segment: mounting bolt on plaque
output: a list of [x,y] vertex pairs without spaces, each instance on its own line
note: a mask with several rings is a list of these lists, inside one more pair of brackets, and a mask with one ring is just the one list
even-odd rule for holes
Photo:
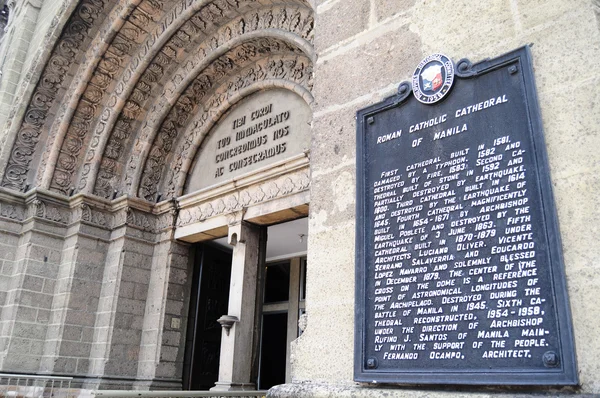
[[369,117],[367,120],[367,121],[369,124],[373,124],[375,120],[374,121],[374,117]]
[[373,358],[368,358],[366,364],[368,369],[374,369],[378,367],[377,359]]
[[553,351],[548,351],[543,354],[543,362],[546,367],[557,367],[559,364],[559,358],[557,354]]
[[514,74],[518,72],[518,69],[516,65],[513,65],[509,67],[508,70],[510,74]]

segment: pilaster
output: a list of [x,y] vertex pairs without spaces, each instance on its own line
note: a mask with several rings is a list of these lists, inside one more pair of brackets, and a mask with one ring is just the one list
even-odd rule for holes
[[266,247],[266,228],[253,225],[246,222],[242,222],[229,227],[228,239],[230,244],[234,247],[233,252],[229,304],[227,318],[233,322],[223,323],[219,372],[219,379],[212,391],[254,390],[256,385],[252,382],[252,369],[254,354],[257,350],[254,346],[257,283],[259,265],[264,262],[264,254]]
[[32,191],[26,195],[14,195],[12,200],[16,209],[23,209],[23,221],[19,232],[15,227],[12,231],[3,232],[16,246],[12,254],[2,255],[9,260],[4,261],[2,281],[6,288],[6,295],[0,319],[0,369],[22,372],[38,372],[50,319],[64,238],[71,217],[65,201],[51,194]]

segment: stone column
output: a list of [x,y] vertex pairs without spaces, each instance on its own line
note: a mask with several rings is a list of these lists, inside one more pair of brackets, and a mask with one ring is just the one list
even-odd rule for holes
[[[0,370],[13,372],[34,373],[39,371],[41,358],[44,348],[53,301],[56,297],[54,293],[64,239],[70,216],[65,203],[53,197],[33,193],[28,195],[23,224],[18,236],[4,242],[15,245],[14,251],[15,255],[10,257],[3,253],[1,257],[12,259],[3,261],[2,286],[5,290],[5,300],[0,316]],[[18,233],[13,225],[13,233]],[[3,244],[0,249],[5,249]]]
[[230,227],[228,235],[229,243],[234,247],[233,251],[229,301],[227,318],[234,322],[223,322],[219,371],[219,380],[211,390],[216,391],[227,391],[254,390],[256,386],[252,379],[252,371],[253,359],[256,353],[256,348],[254,344],[257,284],[259,267],[264,261],[264,255],[266,247],[266,229],[244,222]]
[[85,388],[95,389],[100,387],[108,389],[117,389],[128,388],[137,375],[146,303],[151,272],[152,258],[154,253],[156,224],[155,217],[146,210],[140,210],[121,203],[122,207],[115,216],[115,223],[107,250],[103,279],[95,322],[95,330],[90,355],[90,367],[89,376],[94,376],[85,384]]
[[[101,211],[103,203],[80,203],[73,208],[71,223],[68,228],[57,273],[52,304],[40,367],[41,372],[51,374],[67,374],[75,376],[82,376],[88,374],[90,353],[95,330],[94,325],[102,284],[103,272],[110,235],[110,217],[105,211]],[[83,200],[80,196],[77,201]]]
[[[188,259],[190,250],[187,244],[171,240],[165,236],[166,240],[159,243],[155,248],[149,285],[150,293],[146,302],[137,378],[135,389],[144,390],[156,390],[160,389],[177,390],[182,388],[181,378],[183,371],[183,363],[185,347],[185,334],[187,323],[187,311],[190,292],[192,269]],[[172,235],[169,230],[168,236]]]

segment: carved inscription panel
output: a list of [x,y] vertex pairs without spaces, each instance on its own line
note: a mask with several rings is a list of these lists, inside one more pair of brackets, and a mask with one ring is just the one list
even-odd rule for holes
[[286,90],[276,89],[257,93],[235,105],[229,113],[222,118],[201,147],[187,185],[186,194],[240,176],[301,153],[310,147],[310,130],[311,110],[304,100],[296,94]]

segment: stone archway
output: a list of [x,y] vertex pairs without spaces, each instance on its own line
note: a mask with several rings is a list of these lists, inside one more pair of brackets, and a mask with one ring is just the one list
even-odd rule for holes
[[[255,93],[271,89],[287,89],[312,104],[313,10],[305,0],[83,0],[69,2],[57,11],[55,39],[47,35],[48,50],[39,55],[9,121],[0,158],[0,216],[9,223],[7,241],[14,242],[10,257],[20,261],[14,272],[0,281],[18,293],[25,290],[23,275],[42,279],[45,287],[28,305],[48,312],[48,320],[39,325],[39,336],[29,339],[46,341],[36,352],[21,352],[14,333],[27,325],[20,320],[27,310],[18,294],[5,298],[1,335],[7,342],[0,356],[0,370],[76,374],[89,385],[179,385],[183,358],[181,331],[185,329],[189,266],[187,246],[176,239],[199,222],[227,227],[251,217],[288,212],[306,213],[309,182],[307,152],[285,160],[284,166],[262,173],[260,179],[192,197],[182,197],[187,176],[211,128],[235,104]],[[43,275],[31,265],[38,260],[48,264]],[[281,197],[292,201],[279,209]],[[28,358],[18,363],[12,358]],[[212,233],[205,228],[197,233]]]

